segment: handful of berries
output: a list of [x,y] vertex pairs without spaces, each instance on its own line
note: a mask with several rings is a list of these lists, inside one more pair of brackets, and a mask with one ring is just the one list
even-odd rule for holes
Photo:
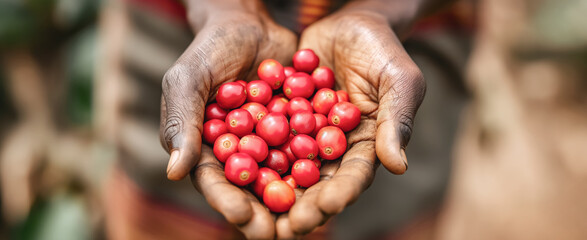
[[322,160],[328,161],[341,158],[347,149],[347,140],[345,134],[357,127],[361,119],[361,114],[358,108],[349,101],[348,95],[344,90],[334,91],[335,78],[333,71],[326,66],[318,67],[319,59],[311,49],[302,49],[293,55],[293,67],[283,67],[277,60],[267,59],[262,62],[258,69],[259,80],[247,82],[241,80],[222,84],[217,91],[216,102],[206,106],[203,137],[206,142],[213,145],[213,152],[217,159],[224,164],[225,177],[232,183],[241,187],[248,186],[264,203],[273,213],[287,212],[295,202],[294,190],[297,186],[308,188],[319,181]]

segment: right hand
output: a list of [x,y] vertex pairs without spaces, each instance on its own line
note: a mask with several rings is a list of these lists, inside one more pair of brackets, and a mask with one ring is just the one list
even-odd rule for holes
[[233,6],[222,12],[207,11],[203,14],[198,14],[189,18],[196,33],[194,40],[173,66],[168,70],[163,79],[162,88],[160,138],[163,146],[170,155],[167,171],[167,177],[172,180],[181,180],[196,166],[195,173],[191,176],[196,189],[202,193],[212,207],[224,215],[228,222],[236,225],[249,238],[273,238],[275,230],[275,223],[272,215],[258,200],[247,191],[233,185],[225,179],[222,165],[216,160],[208,146],[202,146],[202,135],[205,105],[215,97],[216,89],[223,83],[239,79],[250,80],[256,76],[258,66],[263,59],[271,58],[285,64],[289,63],[297,45],[297,38],[293,33],[273,22],[265,12],[257,13],[259,6],[239,9]]

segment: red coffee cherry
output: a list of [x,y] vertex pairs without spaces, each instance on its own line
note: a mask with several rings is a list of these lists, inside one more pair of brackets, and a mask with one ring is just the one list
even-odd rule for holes
[[275,171],[269,168],[264,167],[259,169],[257,179],[252,183],[252,187],[253,191],[258,197],[263,198],[264,191],[267,184],[273,181],[277,180],[281,180],[281,176]]
[[[291,150],[290,146],[291,140],[289,138],[287,142],[279,146],[278,149],[286,154],[290,167],[297,159]],[[290,137],[293,138],[293,136]]]
[[287,66],[289,67],[284,67],[284,73],[286,78],[290,76],[296,72],[294,68],[292,67]]
[[301,72],[311,73],[314,69],[318,67],[319,63],[319,59],[317,55],[315,54],[313,50],[309,49],[303,49],[298,51],[294,54],[292,59],[294,68],[298,71]]
[[260,79],[266,82],[270,85],[273,90],[277,89],[281,87],[285,79],[285,75],[283,66],[277,61],[273,59],[265,59],[259,66],[258,71],[258,75]]
[[319,149],[317,144],[315,140],[311,137],[307,135],[303,134],[295,135],[290,142],[290,149],[297,159],[313,159],[317,157]]
[[311,160],[305,159],[301,159],[296,161],[292,167],[291,174],[295,180],[297,184],[303,187],[309,187],[318,182],[320,178],[320,173],[314,162]]
[[306,73],[302,72],[296,72],[286,79],[283,85],[283,91],[286,97],[290,99],[297,97],[309,98],[313,94],[315,89],[314,82],[310,75]]
[[274,170],[281,175],[282,174],[286,173],[289,168],[289,161],[287,155],[283,152],[279,150],[275,149],[270,149],[272,150],[269,150],[268,156],[265,162],[265,165],[269,168],[273,169]]
[[233,154],[238,152],[238,148],[239,138],[235,135],[231,133],[225,133],[217,138],[214,143],[213,148],[213,152],[215,156],[219,161],[225,163],[229,156]]
[[314,115],[316,123],[315,128],[310,135],[310,136],[314,137],[317,135],[318,131],[324,127],[328,126],[328,121],[326,116],[322,114],[316,113],[312,115]]
[[226,160],[225,169],[225,175],[228,180],[234,184],[238,186],[244,186],[252,182],[257,178],[258,174],[258,167],[257,163],[253,158],[246,154],[242,153],[234,153]]
[[235,81],[235,82],[240,84],[244,86],[246,89],[247,83],[247,82],[243,80],[239,80]]
[[315,129],[316,123],[316,119],[313,114],[312,112],[306,111],[301,111],[293,114],[290,119],[290,123],[291,133],[295,135],[300,134],[309,134]]
[[347,145],[347,141],[343,131],[337,127],[332,126],[328,126],[323,128],[316,134],[316,142],[318,146],[319,150],[319,156],[326,160],[334,160],[340,157],[345,153]]
[[287,114],[287,105],[289,101],[288,99],[282,96],[274,96],[267,105],[267,108],[269,112],[274,112],[281,113],[285,115]]
[[321,88],[323,89],[318,90],[314,96],[313,99],[313,103],[312,105],[315,112],[318,113],[326,115],[330,112],[331,108],[337,103],[338,103],[338,98],[335,91],[331,89],[325,88]]
[[318,158],[316,158],[312,160],[314,162],[318,169],[320,169],[322,164],[321,160]]
[[269,113],[258,122],[256,129],[256,134],[265,140],[269,146],[276,146],[280,145],[284,143],[288,140],[289,132],[289,124],[286,117],[280,113]]
[[250,102],[254,102],[259,103],[263,105],[266,105],[271,100],[272,96],[272,89],[267,82],[259,80],[255,80],[248,83],[246,87],[247,93],[247,101]]
[[224,121],[222,120],[217,119],[213,119],[204,123],[203,128],[203,137],[206,142],[213,144],[215,141],[219,136],[228,132]]
[[343,90],[340,90],[336,91],[336,93],[338,98],[338,102],[350,102],[348,93],[345,91]]
[[253,119],[251,115],[247,110],[241,109],[236,109],[228,113],[225,121],[228,132],[232,133],[238,136],[238,137],[242,137],[248,134],[252,133],[255,124]]
[[208,121],[212,119],[217,119],[223,121],[224,121],[228,113],[228,111],[222,108],[216,103],[212,103],[208,105],[205,110],[205,121]]
[[284,177],[283,178],[282,180],[286,182],[288,185],[294,189],[296,189],[298,186],[293,177],[294,176],[288,175]]
[[292,99],[288,102],[287,109],[287,115],[292,116],[295,112],[308,111],[312,112],[314,110],[313,109],[310,103],[307,99],[301,97],[297,97]]
[[216,101],[221,108],[228,109],[232,109],[240,107],[244,103],[246,99],[246,94],[245,87],[241,84],[234,82],[229,82],[221,85],[219,89],[216,97]]
[[330,89],[334,88],[335,82],[335,77],[333,71],[329,68],[325,66],[321,66],[317,68],[312,72],[312,77],[314,81],[316,89],[326,88]]
[[256,125],[260,119],[261,119],[266,115],[269,113],[268,109],[264,106],[259,103],[253,102],[249,102],[251,103],[246,103],[240,108],[246,110],[251,114],[251,115],[253,119],[254,125]]
[[267,157],[268,153],[268,146],[262,138],[256,135],[246,135],[240,139],[238,146],[238,152],[242,153],[246,153],[258,162],[262,162]]
[[269,183],[265,188],[263,196],[263,201],[270,211],[277,213],[285,212],[288,211],[295,202],[296,199],[294,190],[285,182],[281,180],[276,180]]
[[329,125],[336,126],[345,132],[351,131],[352,130],[359,125],[361,118],[361,114],[359,109],[353,104],[349,102],[339,102],[333,106],[328,115],[328,119]]

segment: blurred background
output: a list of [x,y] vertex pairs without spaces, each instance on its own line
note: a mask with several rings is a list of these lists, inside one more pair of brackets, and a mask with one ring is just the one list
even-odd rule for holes
[[[373,184],[355,203],[329,223],[321,237],[328,239],[587,239],[587,78],[587,2],[580,0],[552,1],[457,1],[417,23],[404,46],[423,72],[428,84],[427,95],[418,113],[415,129],[408,150],[410,169],[404,176],[394,176],[380,168]],[[180,239],[227,239],[240,237],[205,202],[187,180],[177,183],[165,180],[167,155],[158,143],[158,120],[161,77],[192,39],[178,4],[160,4],[160,16],[149,1],[67,0],[1,0],[0,10],[0,239]],[[186,231],[167,226],[166,222],[193,224],[200,226]],[[155,226],[173,230],[178,236],[171,237],[155,230]],[[287,1],[272,1],[272,5],[288,5]],[[147,213],[162,218],[146,220]]]

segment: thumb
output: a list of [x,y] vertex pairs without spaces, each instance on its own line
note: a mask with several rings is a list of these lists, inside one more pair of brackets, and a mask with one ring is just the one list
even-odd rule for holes
[[388,69],[384,69],[381,82],[379,86],[379,111],[377,117],[376,152],[379,159],[384,167],[389,171],[395,174],[402,174],[407,170],[408,166],[405,150],[411,136],[415,115],[424,97],[426,85],[421,72],[408,56],[405,61],[398,61],[404,63],[393,66],[387,65]]
[[192,69],[184,67],[181,63],[178,63],[167,71],[163,79],[162,88],[163,93],[161,102],[160,139],[163,146],[170,154],[167,170],[167,177],[171,180],[180,180],[184,178],[197,163],[200,158],[202,141],[201,136],[203,125],[203,115],[206,102],[210,91],[207,84],[201,84],[203,77],[193,73]]

